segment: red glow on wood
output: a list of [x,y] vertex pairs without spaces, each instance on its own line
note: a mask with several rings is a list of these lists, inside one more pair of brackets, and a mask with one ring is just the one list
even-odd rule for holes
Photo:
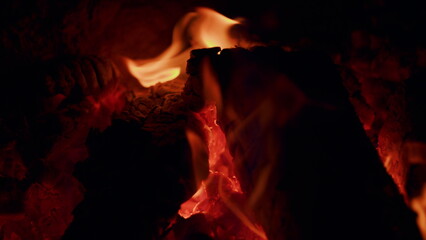
[[182,217],[187,219],[196,214],[204,214],[211,224],[211,231],[209,234],[216,239],[267,239],[261,227],[255,224],[245,209],[246,199],[234,170],[233,158],[228,150],[225,135],[216,121],[217,115],[216,106],[212,104],[206,106],[203,110],[195,114],[196,118],[201,122],[204,127],[203,131],[207,142],[209,153],[209,175],[206,180],[202,182],[200,187],[191,199],[182,204],[179,213]]

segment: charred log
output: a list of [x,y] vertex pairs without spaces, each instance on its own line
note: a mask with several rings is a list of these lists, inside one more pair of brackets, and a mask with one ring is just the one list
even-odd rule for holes
[[191,89],[204,99],[203,86],[206,77],[190,69],[203,69],[207,63],[216,77],[223,94],[222,103],[221,125],[227,134],[231,150],[239,167],[239,177],[244,191],[253,196],[252,208],[256,211],[269,239],[314,239],[318,238],[337,239],[421,239],[415,221],[415,215],[406,205],[395,184],[384,168],[377,153],[366,134],[350,102],[337,68],[327,56],[317,52],[288,52],[275,48],[258,47],[251,50],[239,49],[224,49],[219,54],[218,49],[202,50],[194,50],[188,68],[191,75],[186,86],[202,86]]

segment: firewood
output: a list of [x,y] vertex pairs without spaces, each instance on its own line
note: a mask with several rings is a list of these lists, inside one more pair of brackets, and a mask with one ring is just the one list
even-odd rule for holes
[[101,90],[109,85],[113,81],[117,81],[118,73],[117,68],[112,61],[94,56],[85,56],[81,57],[69,57],[71,58],[58,61],[51,61],[51,64],[47,63],[43,72],[41,73],[44,84],[44,92],[51,96],[58,94],[62,94],[69,97],[73,92],[80,93],[85,96],[98,94]]

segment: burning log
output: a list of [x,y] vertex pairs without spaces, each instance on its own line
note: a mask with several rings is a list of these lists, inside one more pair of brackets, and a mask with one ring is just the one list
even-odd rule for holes
[[[231,153],[235,159],[237,173],[243,191],[248,194],[249,202],[241,208],[254,210],[269,239],[311,239],[315,238],[340,239],[421,239],[415,223],[415,215],[406,205],[395,184],[384,168],[376,151],[365,133],[351,104],[336,67],[327,57],[315,52],[287,52],[277,48],[258,47],[251,50],[239,49],[216,49],[194,50],[188,64],[189,79],[184,94],[190,106],[199,106],[198,100],[216,101],[221,107],[219,122],[227,136]],[[219,86],[220,95],[206,92],[215,89],[215,84]]]

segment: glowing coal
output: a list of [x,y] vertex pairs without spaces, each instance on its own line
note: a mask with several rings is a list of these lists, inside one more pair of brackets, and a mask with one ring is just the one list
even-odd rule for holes
[[201,112],[195,114],[196,118],[201,122],[204,127],[203,131],[207,139],[209,155],[208,159],[209,163],[209,175],[206,180],[202,181],[201,185],[197,192],[189,200],[182,204],[179,213],[182,217],[187,219],[196,214],[201,213],[205,215],[210,222],[214,222],[210,235],[216,239],[228,239],[232,238],[251,239],[266,239],[265,234],[260,226],[256,224],[246,212],[244,208],[247,204],[247,200],[242,190],[234,171],[233,159],[227,147],[226,138],[222,130],[216,121],[217,117],[216,105],[212,104],[208,104]]

